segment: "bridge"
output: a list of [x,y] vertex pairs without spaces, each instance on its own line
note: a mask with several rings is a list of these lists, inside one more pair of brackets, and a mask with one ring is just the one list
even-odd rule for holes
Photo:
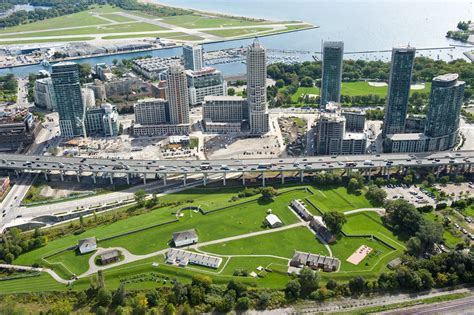
[[471,167],[474,162],[474,151],[457,151],[450,152],[400,154],[362,155],[317,156],[290,158],[240,159],[192,161],[178,160],[154,160],[112,159],[81,157],[66,157],[7,154],[0,154],[0,169],[14,174],[18,176],[23,173],[42,173],[47,181],[51,175],[59,176],[63,182],[65,176],[75,176],[80,183],[82,176],[91,176],[95,184],[97,176],[108,177],[112,185],[115,178],[124,178],[129,185],[132,177],[140,177],[146,185],[148,178],[155,178],[162,179],[165,186],[169,175],[181,176],[185,186],[190,174],[195,178],[200,176],[206,186],[208,175],[222,174],[223,185],[226,185],[226,174],[241,174],[242,184],[245,185],[246,175],[258,173],[264,186],[266,174],[271,173],[278,173],[283,184],[285,180],[285,173],[293,173],[303,181],[305,176],[320,171],[344,170],[347,175],[356,170],[369,178],[374,174],[380,174],[389,178],[392,172],[405,173],[412,168],[430,168],[438,177],[441,172],[471,172]]

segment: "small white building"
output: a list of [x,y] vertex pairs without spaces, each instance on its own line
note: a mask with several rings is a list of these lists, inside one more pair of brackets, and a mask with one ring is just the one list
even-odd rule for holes
[[79,252],[82,254],[84,254],[92,252],[96,250],[97,246],[97,242],[95,237],[91,237],[85,239],[79,240],[78,247]]
[[279,217],[274,214],[270,214],[266,216],[265,220],[267,225],[271,228],[281,227],[283,224]]
[[195,230],[191,229],[192,230],[189,230],[178,232],[173,233],[173,241],[176,247],[179,247],[188,245],[195,244],[198,242],[198,236]]

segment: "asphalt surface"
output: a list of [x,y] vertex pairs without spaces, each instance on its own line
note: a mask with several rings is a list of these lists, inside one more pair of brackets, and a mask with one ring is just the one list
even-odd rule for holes
[[452,152],[402,154],[360,155],[322,156],[287,158],[244,159],[240,160],[233,159],[221,160],[196,161],[115,159],[47,156],[29,156],[14,154],[0,154],[0,168],[8,170],[29,171],[36,171],[64,173],[70,172],[83,174],[88,173],[150,174],[218,173],[231,172],[267,172],[290,171],[313,171],[337,169],[371,169],[383,167],[433,167],[451,165],[469,165],[474,162],[474,151],[458,151]]

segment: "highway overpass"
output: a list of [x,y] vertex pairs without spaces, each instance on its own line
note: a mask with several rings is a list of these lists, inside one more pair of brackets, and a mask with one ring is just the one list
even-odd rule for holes
[[[305,174],[320,171],[344,170],[349,173],[356,169],[369,177],[375,172],[388,176],[395,171],[404,172],[411,168],[430,168],[438,175],[444,170],[452,171],[461,170],[471,172],[471,166],[474,161],[474,151],[456,151],[449,152],[402,154],[319,156],[290,158],[247,159],[209,160],[203,161],[163,160],[106,159],[102,158],[80,157],[65,157],[6,154],[0,154],[0,169],[18,174],[23,173],[43,173],[46,179],[56,173],[63,181],[65,176],[76,176],[79,182],[82,176],[91,176],[95,183],[97,176],[107,176],[112,184],[116,177],[125,178],[129,184],[131,177],[141,177],[146,184],[147,178],[162,178],[165,183],[169,175],[182,175],[185,184],[188,175],[201,174],[205,185],[208,174],[223,174],[224,186],[227,173],[240,173],[244,174],[255,173],[261,174],[263,185],[265,185],[265,174],[279,172],[284,183],[284,172],[297,172],[303,181]],[[245,184],[245,176],[242,176],[243,184]]]

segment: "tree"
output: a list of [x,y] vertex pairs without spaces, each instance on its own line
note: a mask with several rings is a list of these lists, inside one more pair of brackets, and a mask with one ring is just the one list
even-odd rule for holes
[[423,251],[432,252],[434,247],[434,243],[440,243],[443,239],[443,227],[438,223],[436,223],[425,219],[420,223],[418,233],[417,231],[416,236],[420,239]]
[[404,184],[409,185],[411,185],[413,182],[413,176],[411,175],[406,175],[403,179]]
[[268,292],[264,291],[260,293],[257,300],[257,307],[260,309],[266,309],[268,306],[270,302],[270,295]]
[[449,176],[442,176],[439,181],[441,182],[439,183],[446,184],[448,183],[450,179]]
[[288,282],[285,289],[285,294],[288,300],[295,300],[300,296],[301,290],[301,286],[300,282],[296,279],[293,279]]
[[330,290],[334,290],[337,286],[337,282],[335,280],[331,279],[329,280],[328,281],[326,285],[326,288]]
[[277,191],[274,187],[270,186],[268,186],[261,189],[262,198],[267,200],[271,199],[275,196],[277,195]]
[[187,287],[181,283],[180,282],[176,282],[173,287],[174,298],[177,304],[181,304],[185,302],[187,300],[188,292]]
[[234,96],[235,94],[235,89],[231,87],[229,89],[228,87],[227,94],[230,96]]
[[413,236],[419,230],[419,226],[423,219],[422,215],[416,210],[415,206],[402,199],[400,199],[393,201],[388,201],[385,206],[386,210],[386,214],[384,217],[384,221],[394,229],[397,231],[402,232],[408,233],[408,235]]
[[146,192],[142,189],[138,190],[134,193],[135,202],[139,205],[137,206],[142,207],[146,204],[145,203]]
[[375,185],[380,186],[386,185],[385,184],[386,182],[384,178],[380,177],[377,177],[375,180]]
[[368,199],[375,205],[381,205],[384,203],[386,196],[387,198],[387,193],[382,189],[374,185],[370,185],[368,191],[366,194],[367,199]]
[[432,185],[436,180],[436,176],[435,178],[434,174],[431,173],[426,176],[426,180],[428,181],[429,185]]
[[312,292],[318,288],[320,279],[319,273],[318,273],[307,267],[303,267],[305,268],[301,269],[300,274],[298,280],[301,286],[301,291],[300,295],[303,297],[306,297]]
[[347,220],[344,214],[336,211],[332,211],[330,212],[325,212],[322,217],[323,220],[325,224],[331,233],[338,235],[342,229],[343,225],[347,222]]
[[100,307],[101,306],[107,307],[112,301],[112,296],[109,290],[108,290],[104,288],[100,288],[97,293],[96,300],[97,298],[97,303]]
[[168,303],[165,308],[164,310],[164,314],[167,315],[176,315],[176,310],[175,306],[172,303]]
[[353,193],[355,192],[362,187],[359,181],[355,178],[351,178],[348,183],[347,189],[349,193]]
[[112,297],[112,304],[117,306],[120,305],[124,305],[125,297],[125,289],[123,285],[124,284],[121,284],[114,293]]
[[409,239],[407,243],[407,253],[413,256],[417,256],[421,254],[421,250],[422,248],[420,239],[418,237],[414,236]]
[[358,276],[351,279],[348,284],[351,291],[351,292],[355,293],[359,293],[363,292],[366,288],[366,281],[363,277],[359,276]]
[[275,86],[279,89],[285,86],[285,82],[281,79],[277,80],[276,81]]
[[237,310],[244,311],[249,309],[250,305],[250,299],[247,297],[241,297],[237,299],[237,302],[235,308]]
[[314,84],[313,79],[307,76],[305,77],[300,81],[300,85],[303,87],[313,87]]
[[138,315],[142,314],[144,315],[145,314],[148,307],[148,301],[146,295],[143,293],[138,293],[135,297],[133,301],[133,304],[134,314]]

